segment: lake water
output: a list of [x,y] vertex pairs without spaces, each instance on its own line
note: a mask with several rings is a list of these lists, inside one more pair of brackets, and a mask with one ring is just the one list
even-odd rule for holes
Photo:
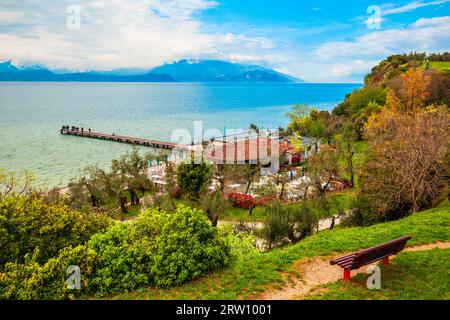
[[17,172],[26,169],[34,173],[37,184],[48,187],[63,186],[72,178],[80,176],[83,168],[89,165],[96,164],[107,168],[111,160],[130,150],[131,146],[118,143],[61,135],[59,131],[62,125],[74,125],[86,128],[90,128],[94,131],[169,141],[173,131],[182,127],[193,132],[194,121],[202,121],[204,130],[211,128],[247,129],[251,122],[265,128],[275,128],[286,125],[288,121],[285,114],[293,104],[308,104],[319,109],[329,110],[342,100],[346,94],[362,85],[356,84],[279,84],[161,83],[50,83],[0,82],[0,168]]

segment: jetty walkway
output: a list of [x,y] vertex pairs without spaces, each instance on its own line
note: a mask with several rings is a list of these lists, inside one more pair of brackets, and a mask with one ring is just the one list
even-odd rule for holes
[[172,149],[179,145],[175,143],[171,142],[167,142],[149,139],[139,138],[134,137],[124,136],[114,134],[109,134],[94,132],[89,129],[87,130],[82,128],[76,127],[63,126],[60,131],[61,134],[66,135],[70,135],[83,137],[96,139],[113,141],[130,144],[159,148],[168,149]]

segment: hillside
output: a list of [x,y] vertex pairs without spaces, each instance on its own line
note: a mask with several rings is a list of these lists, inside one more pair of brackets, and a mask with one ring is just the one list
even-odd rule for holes
[[392,90],[401,96],[399,84],[403,75],[412,70],[422,70],[425,77],[430,79],[427,91],[426,105],[450,105],[450,54],[448,53],[426,55],[426,53],[417,53],[413,52],[408,54],[400,54],[390,56],[380,62],[377,66],[373,67],[370,73],[365,76],[364,83],[364,87],[356,90],[345,96],[344,100],[333,109],[333,114],[347,116],[358,128],[360,137],[362,137],[362,127],[370,115],[378,111],[381,107],[385,105],[388,91]]
[[14,65],[9,61],[0,64],[0,81],[52,81],[93,82],[172,82],[176,81],[187,82],[229,82],[278,83],[301,82],[301,80],[279,73],[273,70],[251,65],[236,64],[224,61],[210,60],[190,61],[192,60],[181,60],[181,61],[157,67],[151,70],[133,69],[129,69],[125,68],[107,71],[71,72],[67,70],[51,70],[37,66],[31,66],[19,67]]
[[[323,259],[340,253],[351,252],[394,239],[409,234],[413,238],[408,242],[407,247],[430,243],[450,241],[450,204],[446,202],[436,208],[417,213],[401,220],[374,225],[370,227],[340,228],[333,230],[323,231],[296,244],[273,250],[267,253],[255,253],[241,256],[228,267],[177,287],[168,289],[141,289],[134,292],[118,295],[110,298],[117,299],[240,299],[257,298],[270,287],[282,288],[287,280],[284,275],[288,274],[294,278],[296,274],[294,264],[304,259],[315,257],[322,257]],[[397,287],[410,287],[415,284],[407,281],[396,281]],[[415,296],[407,296],[411,299],[420,299],[422,294],[419,290]],[[432,277],[436,281],[433,285],[442,285],[438,277]],[[431,264],[427,272],[432,274],[434,264]],[[339,282],[335,286],[343,285]],[[393,298],[399,297],[393,294]]]
[[222,81],[229,82],[301,82],[301,80],[279,73],[275,71],[257,66],[232,63],[223,61],[213,60],[183,60],[157,67],[151,70],[151,72],[161,74],[165,73],[173,76],[176,80],[186,82],[218,82]]
[[0,81],[44,81],[67,82],[173,82],[175,81],[170,75],[149,73],[132,75],[118,75],[104,74],[93,72],[61,73],[56,73],[44,68],[36,67],[30,67],[18,68],[10,63],[12,62],[8,61],[0,64]]
[[432,54],[428,56],[424,53],[417,53],[413,52],[408,54],[404,54],[392,55],[381,61],[377,66],[373,67],[370,73],[365,78],[364,82],[366,87],[375,86],[387,87],[398,75],[403,74],[408,70],[412,68],[421,68],[425,70],[433,70],[438,71],[447,75],[450,75],[450,56],[448,53],[438,54]]

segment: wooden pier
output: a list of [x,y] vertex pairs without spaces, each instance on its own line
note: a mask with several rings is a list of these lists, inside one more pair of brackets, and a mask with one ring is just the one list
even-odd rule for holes
[[89,138],[119,142],[124,143],[144,146],[157,148],[168,149],[174,149],[177,145],[176,143],[147,139],[109,134],[95,132],[78,129],[67,128],[67,126],[60,129],[60,133],[66,135],[71,135]]

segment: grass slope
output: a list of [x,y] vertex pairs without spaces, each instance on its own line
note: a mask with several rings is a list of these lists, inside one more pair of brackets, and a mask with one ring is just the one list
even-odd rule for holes
[[117,299],[242,299],[256,297],[269,286],[279,287],[283,285],[282,272],[293,272],[292,263],[297,260],[315,256],[328,256],[336,253],[352,251],[372,246],[408,234],[412,235],[412,239],[408,242],[408,246],[443,241],[450,241],[450,204],[446,202],[439,207],[421,212],[400,220],[376,225],[370,227],[340,228],[330,231],[323,231],[302,241],[297,244],[277,249],[267,253],[250,254],[241,257],[228,267],[177,287],[166,289],[143,288],[134,292],[118,295],[110,298]]
[[430,67],[433,68],[445,71],[450,71],[450,61],[430,61]]
[[401,253],[394,259],[390,265],[382,267],[381,278],[381,289],[377,290],[371,290],[367,289],[366,282],[369,275],[363,274],[359,274],[352,278],[351,282],[344,285],[340,281],[317,288],[311,292],[307,299],[326,299],[337,300],[341,299],[350,300],[356,299],[360,300],[375,299],[406,300],[414,299],[441,300],[446,300],[450,299],[450,273],[448,268],[450,259],[450,249],[443,250],[437,249],[425,251],[415,252]]

